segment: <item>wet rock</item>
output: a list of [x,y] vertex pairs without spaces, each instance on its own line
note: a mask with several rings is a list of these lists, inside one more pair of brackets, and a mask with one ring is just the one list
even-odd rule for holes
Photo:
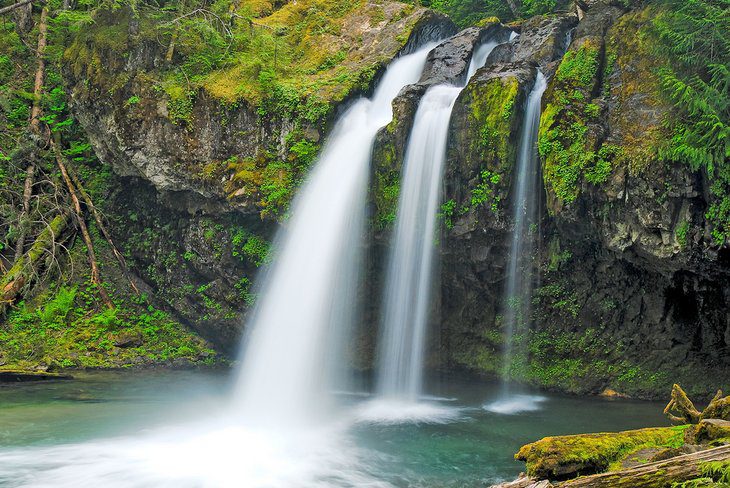
[[629,398],[629,396],[625,394],[621,393],[609,388],[607,388],[600,393],[600,396],[608,398]]
[[498,23],[494,23],[484,27],[471,27],[464,30],[440,44],[430,52],[419,83],[426,85],[451,84],[458,85],[464,83],[473,54],[476,47],[487,40],[493,40],[497,42],[506,42],[511,32],[510,29]]

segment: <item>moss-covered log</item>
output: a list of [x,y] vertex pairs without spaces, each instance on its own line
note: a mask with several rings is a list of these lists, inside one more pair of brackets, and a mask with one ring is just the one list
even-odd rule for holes
[[52,254],[59,240],[58,238],[68,225],[69,215],[68,211],[56,216],[51,222],[39,235],[27,253],[5,275],[0,282],[0,316],[4,313],[7,306],[13,303],[18,297],[22,291],[33,279],[38,273],[39,268],[43,265],[42,259],[50,252]]
[[562,484],[560,488],[613,488],[620,487],[643,488],[661,488],[671,486],[675,483],[680,483],[705,476],[704,468],[710,463],[730,461],[730,444],[716,448],[676,457],[668,460],[650,463],[626,470],[584,477]]
[[549,437],[522,447],[515,457],[519,460],[527,462],[527,474],[541,478],[563,480],[577,476],[604,472],[611,466],[637,450],[656,447],[678,447],[683,444],[685,425],[680,427],[650,428],[613,433],[604,433]]

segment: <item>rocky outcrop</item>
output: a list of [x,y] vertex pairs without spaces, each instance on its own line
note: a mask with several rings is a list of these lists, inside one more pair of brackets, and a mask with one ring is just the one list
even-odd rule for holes
[[[498,115],[508,105],[517,115],[514,121],[509,115],[490,124],[465,124],[463,113],[473,118],[481,109],[481,98],[468,95],[476,89],[468,87],[455,108],[445,183],[444,234],[442,238],[441,315],[437,349],[441,365],[491,373],[501,372],[503,290],[510,232],[509,206],[516,137],[522,110],[519,99],[529,88],[536,65],[551,78],[544,98],[539,142],[544,176],[543,224],[537,229],[540,254],[533,265],[539,268],[531,317],[517,335],[523,349],[510,368],[513,376],[542,386],[597,393],[608,387],[637,396],[652,396],[667,389],[678,378],[693,386],[698,395],[712,392],[712,379],[729,371],[730,320],[723,311],[730,304],[727,250],[713,249],[704,218],[707,183],[687,166],[659,162],[656,149],[663,137],[661,120],[670,112],[660,95],[655,71],[662,62],[643,39],[653,16],[651,9],[627,11],[609,2],[594,2],[577,25],[575,16],[532,19],[522,25],[520,39],[497,49],[470,86],[500,80],[503,86],[491,110]],[[571,39],[565,58],[555,55],[558,44]],[[514,105],[507,104],[509,85],[518,87]],[[510,143],[500,151],[500,141]]]
[[155,303],[224,352],[235,354],[246,312],[255,299],[253,281],[267,261],[268,248],[298,183],[302,180],[332,121],[349,100],[371,90],[389,62],[400,53],[409,53],[425,43],[442,39],[456,31],[450,20],[430,10],[393,2],[366,2],[338,19],[338,36],[324,33],[327,49],[341,56],[332,68],[327,63],[311,76],[320,78],[343,65],[349,70],[347,80],[329,84],[308,95],[281,94],[274,85],[267,100],[228,99],[220,82],[181,90],[170,86],[170,71],[185,61],[181,53],[168,61],[168,46],[158,40],[153,27],[124,9],[99,13],[95,23],[72,40],[64,56],[63,73],[75,114],[100,160],[113,169],[110,185],[114,190],[105,207],[118,248],[122,249],[144,292],[155,299]]
[[519,37],[512,43],[506,43],[499,46],[491,53],[487,61],[487,65],[511,62],[525,62],[536,63],[545,74],[550,77],[557,67],[557,63],[567,48],[570,42],[577,23],[577,17],[572,14],[553,16],[537,16],[527,20],[519,26]]
[[474,50],[481,44],[488,41],[506,42],[512,30],[498,23],[492,23],[480,28],[474,27],[466,29],[441,43],[430,52],[419,83],[405,87],[393,102],[394,120],[379,132],[375,140],[373,156],[373,200],[375,211],[373,222],[378,237],[384,236],[382,231],[387,230],[394,219],[398,195],[400,171],[416,111],[423,95],[429,87],[441,84],[459,85],[464,83]]
[[[434,302],[430,366],[489,374],[501,373],[503,292],[512,226],[510,206],[516,151],[525,103],[539,68],[551,81],[544,97],[539,146],[542,160],[541,224],[530,234],[540,249],[532,264],[538,269],[531,317],[524,317],[511,374],[518,379],[551,388],[597,393],[608,388],[629,396],[654,396],[679,379],[704,396],[717,378],[730,372],[730,317],[730,251],[712,246],[706,219],[708,182],[685,166],[660,161],[656,153],[665,133],[661,122],[670,110],[660,95],[656,71],[663,61],[643,36],[654,16],[652,9],[625,9],[622,1],[581,1],[578,13],[533,18],[508,28],[497,23],[465,30],[434,48],[420,82],[405,88],[394,102],[394,121],[379,133],[374,147],[372,189],[372,237],[367,325],[358,340],[360,367],[369,368],[386,250],[399,196],[401,167],[415,112],[425,91],[436,83],[462,84],[475,46],[491,37],[503,40],[462,92],[453,109],[440,220],[442,224],[440,292]],[[312,84],[318,88],[292,101],[280,85],[265,86],[273,96],[256,101],[221,96],[232,80],[175,92],[169,88],[167,50],[121,10],[98,19],[90,34],[74,40],[64,56],[63,72],[76,114],[101,160],[114,169],[111,226],[135,273],[166,309],[224,350],[233,351],[241,328],[240,313],[256,298],[250,282],[266,263],[267,248],[293,193],[312,162],[334,119],[351,98],[369,91],[391,57],[453,33],[453,24],[430,11],[394,2],[367,2],[340,19],[341,32],[326,39],[341,50],[311,70],[326,72],[339,63],[349,69],[346,76]],[[93,32],[103,25],[127,34],[121,49]],[[520,36],[506,43],[513,28]]]
[[217,90],[203,88],[179,98],[167,94],[154,80],[165,63],[166,48],[153,39],[147,39],[133,31],[129,17],[122,12],[99,21],[127,25],[126,39],[118,39],[128,53],[110,49],[90,36],[78,38],[65,53],[64,75],[69,88],[75,114],[83,126],[99,158],[112,166],[118,175],[138,177],[149,182],[177,208],[185,208],[190,212],[217,212],[233,209],[245,212],[261,211],[260,195],[235,176],[248,161],[254,173],[264,173],[256,158],[294,159],[288,178],[295,179],[302,177],[298,152],[291,149],[299,140],[317,146],[337,110],[336,106],[370,87],[387,63],[400,52],[408,53],[420,44],[440,39],[453,32],[453,24],[444,17],[424,8],[414,9],[392,1],[379,7],[377,21],[371,18],[370,5],[357,9],[341,20],[341,31],[336,41],[350,48],[343,62],[360,80],[347,85],[337,92],[323,94],[322,100],[331,107],[316,116],[282,110],[267,111],[263,106],[254,106],[244,99],[233,101],[219,98]]

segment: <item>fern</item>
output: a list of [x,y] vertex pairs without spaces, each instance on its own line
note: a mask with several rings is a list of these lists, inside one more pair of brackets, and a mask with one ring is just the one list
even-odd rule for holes
[[718,246],[730,242],[730,0],[665,0],[657,2],[666,7],[653,23],[661,51],[672,61],[658,73],[663,91],[675,108],[674,118],[667,124],[672,136],[658,153],[661,159],[687,163],[694,171],[703,170],[708,175],[711,196],[706,216],[712,228],[713,239]]

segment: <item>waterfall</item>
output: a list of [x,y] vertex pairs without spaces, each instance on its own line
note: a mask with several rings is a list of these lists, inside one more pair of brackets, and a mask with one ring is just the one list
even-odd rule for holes
[[263,280],[259,301],[248,325],[235,392],[235,405],[247,422],[258,425],[290,423],[308,425],[326,416],[336,375],[345,368],[338,354],[354,316],[355,292],[358,280],[360,239],[363,234],[364,213],[372,147],[377,131],[392,119],[392,102],[402,87],[418,81],[432,44],[393,62],[387,70],[372,97],[356,101],[339,119],[313,170],[293,203],[290,221],[277,237],[275,245],[275,262]]
[[[436,218],[440,197],[442,171],[445,159],[449,124],[454,103],[464,86],[442,85],[431,87],[422,98],[416,113],[404,161],[400,194],[393,241],[387,269],[383,315],[378,353],[377,392],[381,398],[416,402],[422,390],[425,346],[431,290]],[[484,63],[498,43],[491,40],[475,49],[467,74],[469,79]]]
[[461,88],[441,85],[428,90],[421,101],[415,119],[405,159],[395,233],[385,290],[385,309],[383,334],[381,338],[378,392],[385,397],[402,397],[415,401],[420,393],[422,379],[423,353],[428,312],[436,216],[439,200],[441,174],[446,152],[447,135],[451,112]]
[[537,142],[541,111],[542,96],[547,86],[546,78],[539,70],[534,85],[527,101],[520,139],[517,165],[515,174],[516,178],[511,201],[513,229],[510,247],[509,262],[507,270],[507,285],[505,290],[503,306],[504,310],[505,340],[504,357],[505,385],[504,394],[508,395],[508,372],[511,364],[514,346],[513,341],[515,331],[519,325],[529,325],[529,319],[532,294],[532,273],[535,236],[530,235],[538,224],[539,189],[540,181]]

